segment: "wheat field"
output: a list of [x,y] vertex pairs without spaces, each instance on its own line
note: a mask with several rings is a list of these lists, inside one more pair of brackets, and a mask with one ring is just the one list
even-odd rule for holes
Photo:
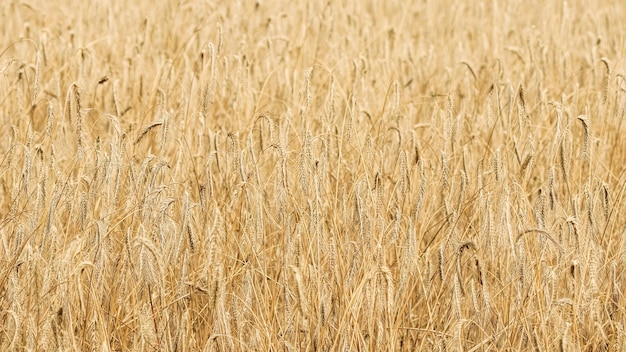
[[0,4],[0,308],[0,350],[9,351],[617,351],[625,348],[626,184],[626,123],[625,5],[620,1],[347,1],[147,1],[8,1]]

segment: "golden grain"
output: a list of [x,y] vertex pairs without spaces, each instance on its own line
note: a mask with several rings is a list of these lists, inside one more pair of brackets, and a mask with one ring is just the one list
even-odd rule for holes
[[4,15],[0,66],[0,178],[0,350],[252,350],[426,350],[447,348],[462,351],[618,349],[623,345],[626,316],[621,310],[626,282],[618,270],[626,260],[624,167],[626,163],[624,63],[617,54],[626,43],[615,15],[626,9],[622,3],[542,2],[488,2],[476,7],[458,0],[435,2],[207,2],[107,4],[50,4],[37,0],[17,6],[0,6]]

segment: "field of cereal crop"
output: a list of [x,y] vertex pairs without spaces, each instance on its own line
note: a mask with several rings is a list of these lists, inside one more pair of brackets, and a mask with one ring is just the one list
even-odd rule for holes
[[462,1],[458,0],[374,1],[74,1],[8,0],[0,4],[0,262],[0,349],[7,351],[453,351],[609,351],[626,347],[626,218],[626,138],[626,61],[626,6],[620,1]]

